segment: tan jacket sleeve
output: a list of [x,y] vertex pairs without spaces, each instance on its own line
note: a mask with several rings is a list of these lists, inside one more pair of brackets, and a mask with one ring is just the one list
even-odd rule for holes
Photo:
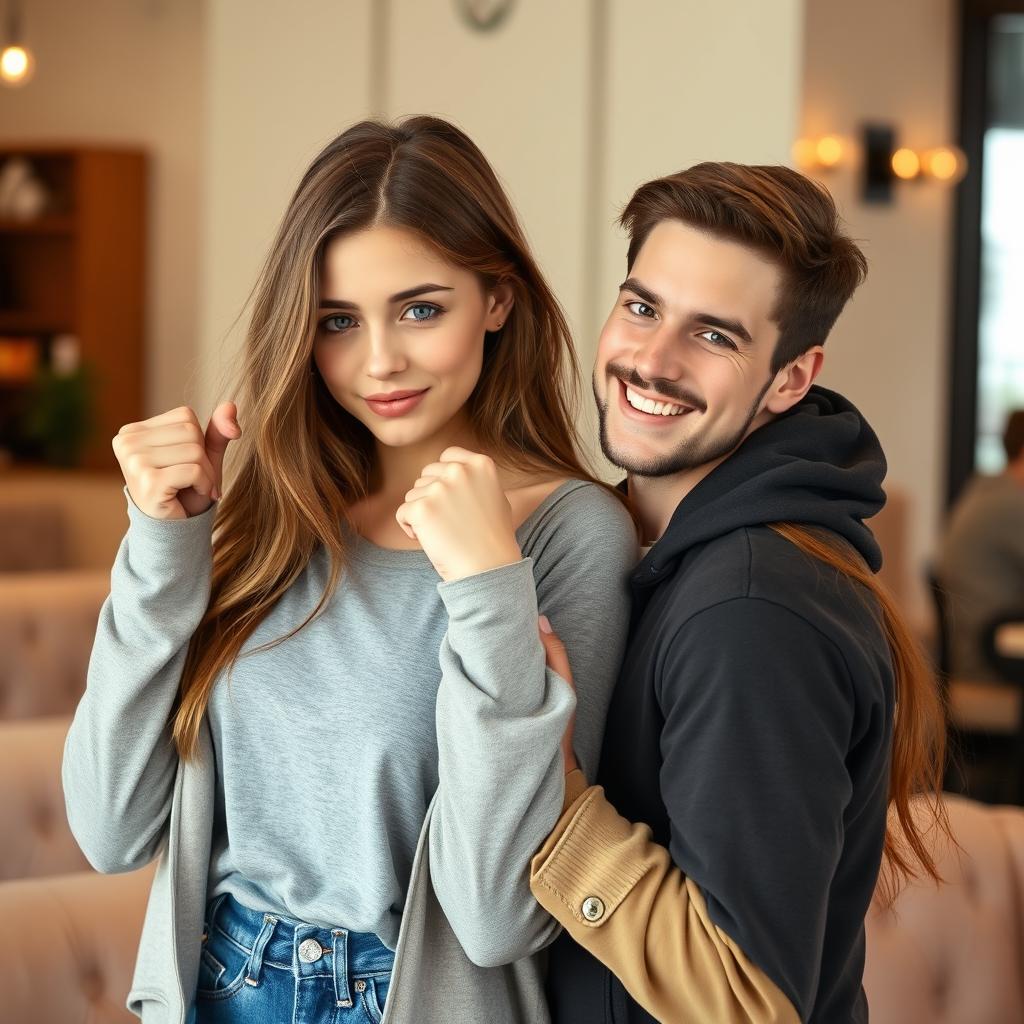
[[582,771],[573,771],[566,779],[566,811],[531,864],[531,889],[538,902],[563,925],[572,937],[604,964],[618,977],[632,997],[659,1021],[680,1024],[800,1024],[796,1010],[778,988],[709,917],[703,893],[672,862],[668,850],[653,842],[650,827],[627,822],[607,800],[601,787],[587,787]]

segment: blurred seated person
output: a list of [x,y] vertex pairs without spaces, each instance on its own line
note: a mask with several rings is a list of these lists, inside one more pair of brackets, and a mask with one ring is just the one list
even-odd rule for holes
[[952,510],[937,562],[937,575],[946,592],[949,612],[950,672],[955,677],[979,680],[1000,678],[985,657],[982,644],[985,630],[997,617],[1019,611],[1024,620],[1024,408],[1009,414],[1003,439],[1008,461],[1005,471],[997,476],[977,476],[969,482]]

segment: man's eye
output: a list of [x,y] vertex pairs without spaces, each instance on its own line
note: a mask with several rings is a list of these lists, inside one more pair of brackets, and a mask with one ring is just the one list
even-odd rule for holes
[[736,349],[736,346],[731,339],[717,331],[711,330],[700,333],[701,337],[705,338],[712,344],[718,347]]
[[417,321],[426,321],[435,318],[441,311],[439,307],[435,305],[427,303],[420,303],[409,307],[401,319]]
[[326,331],[332,333],[338,333],[349,329],[355,325],[355,320],[350,316],[342,314],[328,317],[321,321],[321,327]]
[[648,305],[640,301],[631,301],[626,303],[626,308],[635,315],[646,318],[654,318],[656,314],[655,310]]

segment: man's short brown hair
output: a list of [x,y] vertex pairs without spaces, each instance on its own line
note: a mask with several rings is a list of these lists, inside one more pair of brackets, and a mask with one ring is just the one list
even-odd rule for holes
[[782,270],[783,282],[772,318],[781,331],[771,365],[773,374],[815,345],[823,344],[840,312],[867,273],[867,261],[859,248],[841,229],[836,205],[826,188],[785,166],[754,166],[711,161],[641,185],[627,205],[619,221],[629,234],[628,265],[630,269],[649,232],[662,220],[675,219],[720,238],[746,245],[767,257]]

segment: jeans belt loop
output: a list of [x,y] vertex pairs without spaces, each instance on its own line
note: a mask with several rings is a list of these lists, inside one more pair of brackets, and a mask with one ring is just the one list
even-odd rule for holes
[[347,952],[347,946],[348,932],[343,929],[332,929],[333,945],[332,949],[336,1007],[352,1008],[353,1002],[349,986],[349,976]]
[[269,914],[265,914],[263,926],[254,944],[246,969],[245,983],[256,988],[259,985],[265,947],[269,941],[278,922],[277,918]]
[[229,894],[225,892],[214,898],[209,908],[209,912],[204,924],[204,941],[215,924],[218,912],[221,906]]

